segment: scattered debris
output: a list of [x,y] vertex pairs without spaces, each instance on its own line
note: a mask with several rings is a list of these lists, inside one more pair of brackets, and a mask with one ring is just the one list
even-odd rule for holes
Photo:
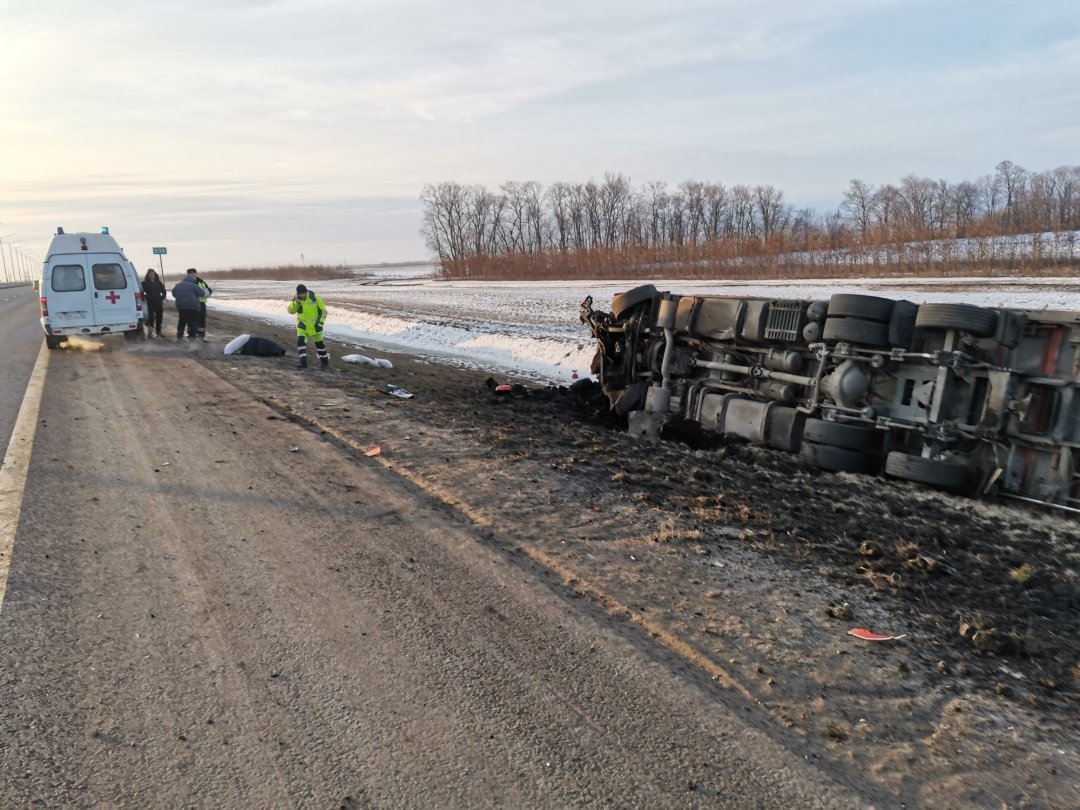
[[904,634],[892,636],[878,634],[863,628],[854,628],[848,631],[848,634],[867,641],[883,641],[896,640],[904,638]]
[[407,390],[391,384],[387,384],[380,389],[380,390],[388,394],[404,399],[413,398],[415,395]]
[[376,457],[381,455],[382,451],[381,446],[375,446],[371,448],[364,452],[364,455],[368,457]]
[[349,354],[339,358],[344,362],[355,364],[372,366],[382,368],[393,368],[393,364],[389,360],[380,358],[372,358],[359,354]]

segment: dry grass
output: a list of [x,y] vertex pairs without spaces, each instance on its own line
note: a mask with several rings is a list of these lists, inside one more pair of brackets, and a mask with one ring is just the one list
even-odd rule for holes
[[341,279],[346,278],[356,278],[358,274],[346,266],[310,265],[297,266],[293,265],[270,267],[232,268],[215,275],[218,279],[239,280],[269,280],[280,281]]
[[635,245],[565,251],[547,250],[527,254],[471,255],[456,262],[448,261],[441,264],[441,275],[448,279],[534,280],[599,279],[653,279],[800,280],[825,278],[966,277],[990,277],[1005,276],[1050,277],[1074,275],[1078,271],[1076,261],[1060,257],[1055,250],[1033,248],[1030,255],[1003,256],[991,236],[965,240],[951,239],[911,242],[829,244],[824,238],[795,243],[789,238],[779,236],[762,242],[728,239],[693,246]]
[[1011,580],[1021,585],[1026,585],[1031,581],[1036,571],[1035,567],[1027,563],[1025,563],[1011,570],[1009,575]]

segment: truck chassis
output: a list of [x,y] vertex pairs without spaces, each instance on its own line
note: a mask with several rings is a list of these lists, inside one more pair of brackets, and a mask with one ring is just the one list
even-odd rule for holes
[[581,303],[581,318],[598,342],[592,367],[614,412],[626,417],[631,433],[656,437],[665,425],[688,427],[799,454],[805,463],[829,471],[884,475],[978,497],[1004,495],[1080,512],[1080,312],[1001,309],[951,303],[916,303],[869,295],[835,294],[827,301],[676,295],[645,284],[614,296],[610,313],[594,310],[591,296]]

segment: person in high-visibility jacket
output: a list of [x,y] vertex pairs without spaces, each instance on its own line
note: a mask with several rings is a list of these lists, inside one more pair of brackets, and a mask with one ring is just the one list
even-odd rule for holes
[[297,315],[297,324],[298,368],[307,368],[307,343],[309,336],[314,338],[317,354],[322,368],[329,368],[330,358],[323,339],[323,326],[327,316],[327,309],[322,298],[306,288],[305,284],[299,284],[296,289],[296,294],[288,307],[288,313]]
[[199,276],[195,268],[188,268],[188,273],[195,273],[195,282],[202,292],[199,298],[199,309],[198,334],[203,342],[208,342],[206,331],[207,305],[207,298],[213,294],[212,288]]

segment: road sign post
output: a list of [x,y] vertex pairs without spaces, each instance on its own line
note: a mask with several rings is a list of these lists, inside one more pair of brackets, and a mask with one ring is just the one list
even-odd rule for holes
[[167,254],[167,247],[152,247],[153,254],[158,255],[159,259],[159,266],[162,284],[164,284],[164,278],[163,261],[162,256]]

